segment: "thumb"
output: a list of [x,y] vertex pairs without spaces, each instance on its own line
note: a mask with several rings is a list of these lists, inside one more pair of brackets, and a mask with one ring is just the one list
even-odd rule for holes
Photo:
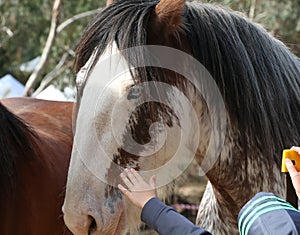
[[118,188],[123,194],[127,195],[129,192],[125,187],[120,184],[118,184]]
[[292,177],[293,176],[296,174],[297,174],[297,169],[296,171],[295,167],[290,159],[287,158],[285,161],[286,166],[288,170]]
[[156,176],[154,175],[150,178],[149,182],[150,186],[154,188],[156,188]]
[[300,147],[296,146],[294,146],[290,149],[296,151],[299,155],[300,153]]

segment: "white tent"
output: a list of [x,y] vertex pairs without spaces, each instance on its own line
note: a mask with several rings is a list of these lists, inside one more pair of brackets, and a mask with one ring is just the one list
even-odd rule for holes
[[[24,93],[25,89],[24,85],[22,84],[11,75],[9,74],[8,74],[1,78],[0,79],[0,99],[5,98],[18,97],[22,97]],[[48,100],[61,101],[74,101],[75,94],[76,92],[74,88],[70,87],[66,87],[63,92],[56,88],[54,85],[50,85],[35,97],[36,98]]]
[[0,98],[7,98],[16,97],[20,97],[23,95],[24,91],[25,88],[23,84],[22,84],[11,75],[9,74],[8,74],[1,78],[0,79]]
[[33,72],[33,71],[38,64],[40,60],[40,56],[37,57],[31,60],[20,65],[20,71],[24,72],[28,72],[29,73]]
[[66,101],[68,100],[63,92],[56,88],[52,85],[51,85],[46,88],[40,93],[34,98],[36,98],[48,100],[61,101]]

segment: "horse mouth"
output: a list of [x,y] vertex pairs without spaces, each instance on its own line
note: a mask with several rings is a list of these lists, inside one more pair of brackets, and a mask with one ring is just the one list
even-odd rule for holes
[[[90,217],[90,221],[91,221],[88,232],[88,235],[90,235],[99,234],[96,232],[100,232],[96,230],[98,230],[98,229],[96,221],[93,217]],[[109,234],[117,234],[117,233],[120,228],[119,225],[120,227],[121,220],[121,215],[118,221],[116,228],[115,226],[115,231],[113,233],[109,232],[110,233],[104,233],[108,235]],[[120,214],[122,215],[124,213]]]

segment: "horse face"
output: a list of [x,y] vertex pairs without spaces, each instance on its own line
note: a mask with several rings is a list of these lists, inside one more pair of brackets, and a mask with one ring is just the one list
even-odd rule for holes
[[[187,100],[183,93],[174,86],[151,82],[144,83],[134,82],[128,69],[127,63],[121,66],[124,59],[113,44],[101,57],[96,65],[91,71],[80,100],[77,105],[76,126],[73,149],[69,171],[65,203],[63,208],[65,222],[74,234],[85,234],[89,231],[95,234],[126,234],[125,224],[129,224],[133,227],[137,227],[139,214],[136,208],[125,202],[122,194],[116,187],[119,182],[119,175],[125,167],[132,167],[138,170],[147,178],[154,174],[158,176],[158,186],[166,185],[179,175],[190,163],[193,157],[189,145],[198,141],[197,134],[187,137],[198,124],[187,118],[193,114],[193,106],[185,104]],[[79,87],[83,83],[89,68],[89,61],[78,75]],[[105,78],[99,78],[99,74],[105,74]]]

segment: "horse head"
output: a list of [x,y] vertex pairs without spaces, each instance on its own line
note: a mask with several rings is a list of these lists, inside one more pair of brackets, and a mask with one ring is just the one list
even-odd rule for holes
[[[147,178],[153,174],[157,175],[160,196],[164,197],[172,186],[171,182],[178,177],[195,158],[210,181],[199,212],[202,219],[199,224],[217,234],[237,234],[236,221],[237,213],[244,203],[259,190],[272,191],[282,196],[284,184],[280,177],[278,154],[281,148],[291,145],[300,137],[298,133],[289,135],[281,121],[294,128],[300,113],[293,120],[289,107],[291,100],[284,96],[296,82],[296,75],[300,72],[298,60],[279,42],[266,33],[261,27],[250,22],[239,14],[206,4],[186,3],[182,0],[163,0],[159,1],[139,0],[119,0],[108,6],[87,27],[78,46],[76,62],[78,97],[75,115],[75,134],[63,211],[66,224],[76,234],[120,234],[133,233],[139,226],[139,211],[128,203],[116,187],[119,181],[119,175],[125,167],[132,167],[138,170]],[[293,93],[293,108],[300,104],[299,98]],[[279,104],[274,101],[279,91],[282,96]],[[282,115],[278,114],[279,107],[286,110]],[[225,221],[222,226],[216,224],[220,220]]]

